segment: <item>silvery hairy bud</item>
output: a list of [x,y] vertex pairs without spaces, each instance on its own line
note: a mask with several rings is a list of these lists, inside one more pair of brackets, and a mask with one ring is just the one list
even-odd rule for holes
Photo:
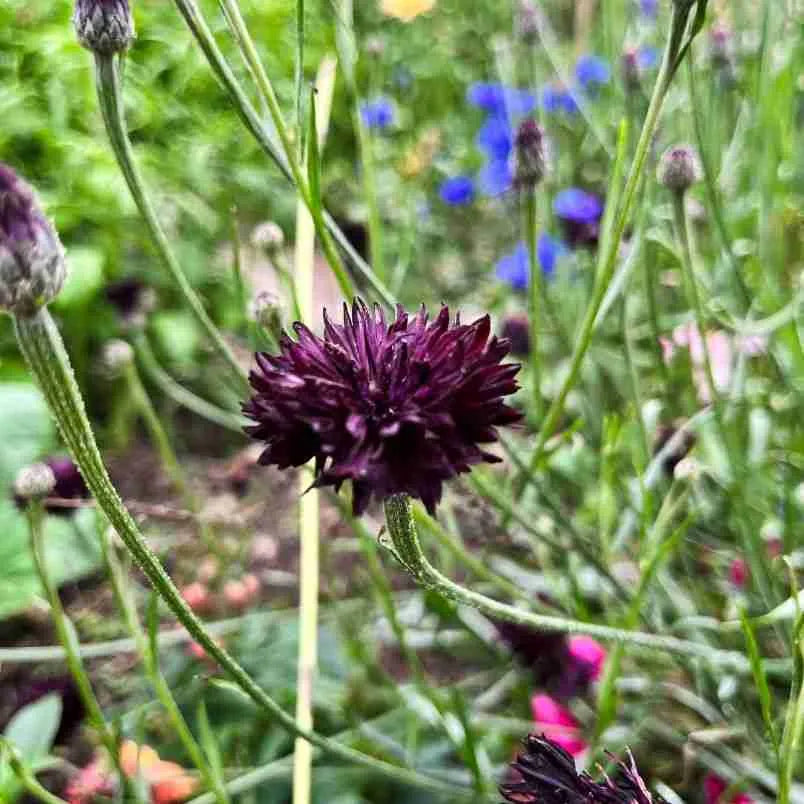
[[135,30],[128,0],[76,0],[73,21],[78,40],[82,46],[98,55],[111,55],[124,52],[128,49],[135,37]]

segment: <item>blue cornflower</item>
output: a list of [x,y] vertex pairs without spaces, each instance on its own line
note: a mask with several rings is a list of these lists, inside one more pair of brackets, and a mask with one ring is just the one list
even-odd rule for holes
[[453,206],[460,206],[468,204],[474,199],[474,182],[469,176],[455,176],[446,179],[441,184],[439,190],[440,198],[447,204]]
[[500,195],[504,193],[510,189],[513,183],[513,172],[510,164],[510,160],[502,159],[490,158],[481,170],[478,179],[481,191],[484,195],[492,197]]
[[576,114],[579,110],[578,104],[572,92],[564,87],[557,85],[548,85],[542,89],[542,106],[546,112],[565,112],[569,114]]
[[658,0],[639,0],[640,9],[643,15],[652,19],[656,19],[658,12]]
[[373,100],[362,102],[360,106],[361,119],[366,127],[371,129],[384,130],[393,124],[394,120],[394,108],[392,103],[387,97],[379,97]]
[[599,222],[603,209],[602,201],[598,197],[579,188],[568,188],[558,194],[554,200],[553,207],[556,216],[560,219],[565,237],[572,248],[583,245],[593,246],[597,244],[599,233]]
[[610,68],[607,62],[592,54],[581,56],[576,63],[575,70],[575,75],[578,82],[583,88],[588,90],[593,89],[598,85],[605,84],[609,82],[611,74]]
[[510,155],[513,144],[513,135],[507,119],[500,116],[492,115],[487,118],[476,137],[476,145],[491,160],[506,161]]
[[648,70],[653,68],[658,64],[660,55],[657,47],[646,45],[639,48],[636,58],[638,67],[642,70]]
[[[495,265],[495,273],[497,278],[510,284],[513,289],[521,291],[526,289],[529,284],[529,251],[524,241],[520,241],[511,253],[505,255],[499,259]],[[556,261],[567,252],[566,246],[560,241],[543,232],[539,237],[537,243],[537,256],[542,272],[546,276],[552,276],[555,268]]]
[[528,91],[505,86],[498,83],[474,82],[467,90],[467,102],[494,115],[506,115],[519,116],[528,114],[536,108],[536,97]]

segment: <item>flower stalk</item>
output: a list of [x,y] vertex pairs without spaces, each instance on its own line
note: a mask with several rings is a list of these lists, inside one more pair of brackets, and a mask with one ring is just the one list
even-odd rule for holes
[[455,583],[432,566],[423,552],[416,527],[411,499],[406,495],[398,494],[387,497],[384,502],[386,522],[394,554],[403,566],[420,585],[454,601],[477,609],[488,616],[544,630],[580,634],[659,652],[700,659],[715,667],[728,668],[741,673],[750,672],[749,662],[741,653],[713,648],[709,645],[646,632],[628,630],[535,613],[500,602]]
[[331,755],[407,785],[455,797],[455,787],[412,770],[369,756],[303,727],[257,684],[243,668],[208,632],[203,624],[187,605],[142,535],[111,482],[96,443],[63,341],[53,320],[46,308],[41,308],[34,316],[14,318],[15,333],[22,353],[56,420],[65,443],[80,469],[91,492],[141,570],[177,618],[204,650],[257,705],[291,734],[302,738]]
[[119,62],[114,54],[95,53],[97,95],[109,140],[130,192],[145,223],[157,252],[199,325],[241,386],[246,382],[245,373],[225,339],[208,314],[174,254],[151,201],[136,163],[126,128],[120,83]]

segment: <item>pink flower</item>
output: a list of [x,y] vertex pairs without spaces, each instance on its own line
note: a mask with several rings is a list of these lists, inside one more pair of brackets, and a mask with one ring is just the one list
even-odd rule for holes
[[741,557],[735,557],[732,561],[729,567],[729,579],[732,584],[739,589],[743,589],[746,585],[749,575],[749,570],[746,561]]
[[606,649],[591,637],[581,635],[570,636],[568,646],[569,653],[574,661],[583,665],[589,669],[589,677],[591,681],[596,681],[600,678],[606,657]]
[[735,795],[727,801],[722,798],[723,793],[727,790],[728,784],[720,777],[712,773],[708,773],[704,780],[704,789],[706,804],[754,804],[754,800],[745,793],[739,793]]
[[564,749],[573,756],[578,756],[586,750],[587,744],[580,734],[580,725],[573,715],[553,698],[545,694],[535,694],[531,700],[532,712],[535,722],[537,732],[543,732],[546,737]]

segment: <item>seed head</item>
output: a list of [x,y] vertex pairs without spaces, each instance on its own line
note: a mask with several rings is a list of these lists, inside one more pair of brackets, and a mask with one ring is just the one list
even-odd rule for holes
[[133,362],[134,356],[133,348],[127,341],[120,339],[112,339],[104,346],[103,353],[103,366],[108,372],[110,376],[115,377],[121,374],[125,368]]
[[87,49],[98,55],[110,55],[126,51],[135,38],[135,30],[128,0],[76,0],[73,21],[79,43]]
[[30,316],[53,299],[62,287],[66,276],[64,251],[55,228],[46,217],[32,188],[15,174],[10,167],[0,161],[0,309],[21,316]]
[[30,501],[47,497],[54,490],[56,483],[56,478],[52,469],[45,463],[36,463],[25,467],[18,472],[14,484],[14,494],[17,502],[24,505]]
[[265,330],[278,339],[282,333],[283,325],[283,313],[281,301],[274,293],[263,291],[255,294],[250,306],[253,319]]
[[694,148],[688,145],[679,145],[669,148],[661,157],[658,169],[658,178],[660,183],[675,193],[683,194],[700,178],[701,170],[697,154]]
[[252,245],[270,255],[274,254],[284,246],[284,235],[282,230],[279,225],[271,221],[266,221],[256,226],[252,233],[251,238]]
[[371,310],[358,298],[350,310],[344,305],[343,324],[334,324],[324,312],[324,337],[319,337],[302,324],[294,324],[297,340],[282,336],[279,356],[259,353],[249,379],[255,393],[242,409],[255,423],[246,432],[267,444],[259,462],[284,468],[302,465],[315,458],[315,486],[339,486],[351,479],[354,513],[362,514],[372,497],[381,500],[392,494],[407,494],[421,499],[432,513],[441,496],[443,483],[479,463],[500,460],[480,447],[497,439],[496,427],[516,423],[522,416],[502,400],[518,388],[514,378],[520,366],[500,363],[509,350],[509,344],[491,335],[488,315],[468,325],[450,319],[446,306],[431,323],[424,307],[413,317],[400,308],[390,326],[379,306]]
[[527,190],[534,190],[545,174],[544,134],[542,129],[533,118],[527,118],[519,124],[515,139],[515,157],[516,161],[514,183],[517,188]]

